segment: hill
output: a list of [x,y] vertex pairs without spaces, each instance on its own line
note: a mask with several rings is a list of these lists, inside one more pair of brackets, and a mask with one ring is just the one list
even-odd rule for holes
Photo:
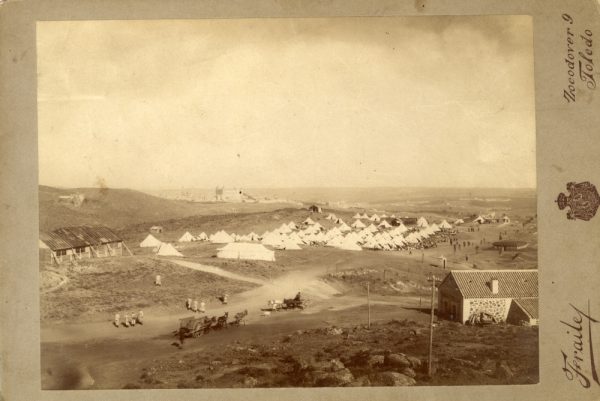
[[[88,224],[89,225],[100,224],[116,229],[120,229],[126,226],[148,222],[182,218],[191,216],[265,211],[278,209],[290,205],[277,203],[268,204],[244,203],[239,204],[225,203],[199,203],[161,198],[137,191],[128,189],[104,188],[86,188],[62,189],[45,186],[39,186],[39,205],[40,231],[49,231],[59,227]],[[85,201],[79,206],[59,202],[59,196],[69,195],[74,193],[79,193],[85,195]]]

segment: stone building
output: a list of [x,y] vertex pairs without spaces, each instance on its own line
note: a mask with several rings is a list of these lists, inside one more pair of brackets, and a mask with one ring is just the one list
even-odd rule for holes
[[452,270],[439,285],[438,316],[465,323],[472,317],[483,313],[491,316],[498,322],[537,325],[538,321],[538,270]]

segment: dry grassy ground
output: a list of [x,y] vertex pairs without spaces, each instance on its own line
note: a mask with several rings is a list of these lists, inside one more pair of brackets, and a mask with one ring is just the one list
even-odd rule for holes
[[[50,267],[42,264],[42,287],[48,287],[43,278],[48,276],[52,283],[56,282],[56,275],[66,278],[67,282],[55,290],[41,294],[41,322],[54,322],[64,320],[93,320],[112,319],[114,313],[136,312],[140,310],[152,310],[156,313],[165,313],[175,310],[181,311],[187,297],[202,299],[209,304],[219,302],[215,299],[225,291],[232,294],[252,288],[253,284],[224,278],[210,274],[192,270],[150,257],[136,256],[116,258],[93,259],[80,262],[79,266]],[[158,287],[153,284],[156,274],[161,274],[163,285]]]

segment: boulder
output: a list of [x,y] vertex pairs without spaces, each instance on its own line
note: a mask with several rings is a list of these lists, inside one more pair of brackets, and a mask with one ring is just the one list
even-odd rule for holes
[[345,367],[345,366],[339,359],[335,358],[337,359],[332,359],[330,362],[330,369],[335,372],[335,371],[339,371],[346,368]]
[[387,354],[384,359],[384,363],[389,366],[392,366],[397,368],[401,368],[410,367],[411,363],[409,359],[403,354]]
[[407,356],[408,361],[409,360],[411,368],[415,369],[419,369],[420,368],[422,364],[420,359],[416,357],[412,356]]
[[413,386],[417,382],[412,378],[400,373],[396,372],[386,371],[376,375],[376,380],[380,383],[385,386]]
[[251,376],[247,376],[244,380],[244,382],[243,382],[245,387],[254,387],[258,384],[258,380],[255,378]]
[[343,332],[344,331],[340,328],[335,327],[331,327],[326,330],[326,334],[329,335],[341,335]]
[[347,369],[346,368],[333,372],[315,372],[315,385],[325,387],[335,387],[344,386],[348,385],[354,381],[354,377],[352,373]]
[[495,375],[497,378],[504,379],[510,379],[514,376],[514,372],[512,370],[508,365],[506,361],[501,361],[496,367]]
[[372,367],[379,365],[383,365],[385,361],[385,359],[383,355],[373,355],[368,358],[367,364]]

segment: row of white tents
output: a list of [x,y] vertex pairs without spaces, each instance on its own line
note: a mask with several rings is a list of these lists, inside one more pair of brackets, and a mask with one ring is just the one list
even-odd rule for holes
[[[226,244],[226,246],[218,249],[217,257],[263,260],[274,260],[274,252],[262,246],[266,245],[276,249],[285,250],[297,250],[301,249],[300,245],[312,245],[329,246],[347,250],[377,249],[388,250],[400,249],[413,246],[444,229],[449,229],[453,227],[445,220],[438,225],[434,223],[430,225],[422,216],[417,222],[417,230],[411,231],[403,224],[393,227],[385,220],[376,226],[373,222],[367,226],[358,218],[349,226],[342,220],[336,218],[337,226],[327,230],[319,223],[307,218],[300,226],[293,222],[281,226],[271,231],[266,231],[260,235],[253,232],[245,235],[230,234],[222,230],[210,235],[203,232],[196,236],[187,231],[179,238],[178,242],[206,241],[217,244]],[[158,255],[171,256],[184,256],[169,243],[164,243],[150,234],[140,243],[140,247],[153,247]],[[258,241],[263,244],[259,247],[250,245],[258,245]]]

